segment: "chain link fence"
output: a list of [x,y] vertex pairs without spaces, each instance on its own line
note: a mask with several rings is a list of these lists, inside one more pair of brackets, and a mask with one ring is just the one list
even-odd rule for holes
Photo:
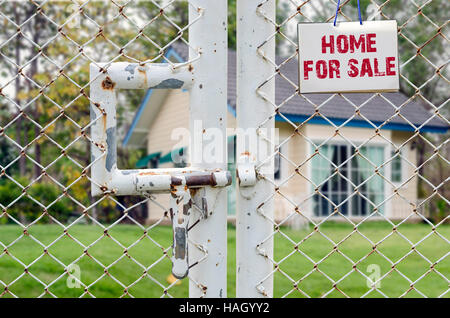
[[[257,170],[272,160],[280,169],[274,176],[259,174],[275,190],[257,202],[258,219],[270,223],[270,229],[255,245],[259,260],[269,259],[269,270],[257,280],[253,289],[264,295],[270,295],[270,285],[274,279],[274,295],[278,297],[448,297],[449,287],[448,255],[449,251],[448,120],[449,111],[448,46],[448,4],[442,1],[361,1],[364,20],[397,20],[401,81],[400,93],[348,94],[299,94],[297,62],[298,50],[296,28],[298,23],[313,22],[333,22],[338,1],[278,1],[276,16],[273,12],[274,1],[259,1],[244,12],[254,12],[255,20],[265,27],[265,36],[259,41],[253,58],[260,60],[260,66],[269,72],[258,84],[259,104],[269,104],[266,118],[258,122],[257,134],[276,150],[258,163]],[[340,1],[338,21],[356,21],[358,16],[357,1]],[[275,119],[275,127],[279,130],[280,140],[275,142],[258,131],[268,126],[271,119]],[[275,42],[276,56],[269,55]],[[270,96],[271,85],[275,87],[275,97]],[[273,257],[269,251],[273,243]]]
[[[186,1],[7,1],[0,1],[0,18],[3,30],[0,36],[0,62],[1,68],[0,97],[0,233],[0,282],[1,296],[8,297],[131,297],[188,296],[187,283],[169,275],[171,270],[172,240],[171,228],[159,226],[171,222],[170,208],[151,195],[118,197],[109,191],[98,197],[92,197],[89,190],[91,182],[90,171],[95,162],[90,153],[92,141],[90,130],[102,117],[90,117],[89,65],[102,65],[105,71],[115,62],[135,63],[141,67],[151,63],[168,63],[174,70],[189,64],[195,65],[197,56],[177,65],[165,54],[173,44],[180,43],[189,46],[188,29],[201,18],[201,9]],[[146,91],[118,91],[117,127],[118,139],[122,137]],[[142,154],[141,150],[128,151],[119,147],[118,165],[131,169]],[[193,207],[191,225],[195,226],[201,214]],[[148,204],[155,215],[148,224]],[[196,17],[188,19],[188,10],[197,12]],[[194,282],[202,292],[206,286]],[[102,157],[107,155],[102,147]],[[199,249],[205,254],[203,247],[199,245]]]
[[[415,0],[361,0],[364,19],[370,20],[397,19],[401,81],[401,93],[349,94],[299,94],[298,79],[296,25],[301,22],[333,22],[337,0],[251,0],[237,5],[237,18],[229,14],[229,26],[236,21],[239,37],[251,37],[254,45],[247,57],[237,49],[238,67],[250,67],[250,80],[238,82],[237,90],[251,95],[250,99],[237,102],[238,127],[251,127],[271,150],[255,167],[258,178],[256,196],[242,200],[246,190],[239,188],[237,198],[237,296],[311,297],[448,297],[449,287],[449,152],[448,5],[445,1]],[[91,197],[91,170],[98,158],[91,158],[91,126],[101,123],[101,116],[91,118],[89,64],[106,69],[116,62],[135,63],[141,67],[155,63],[167,63],[175,71],[184,67],[196,69],[202,52],[189,41],[189,31],[205,18],[197,1],[158,0],[138,1],[22,1],[0,0],[0,122],[0,296],[5,297],[168,297],[205,296],[211,288],[192,275],[183,281],[171,276],[172,236],[169,196],[117,196],[107,191],[97,197]],[[144,96],[145,90],[119,90],[117,97],[117,140],[122,139]],[[131,169],[145,153],[139,149],[131,150],[118,146],[117,166]],[[196,257],[190,266],[197,266],[216,253],[203,243],[190,240]],[[340,3],[338,21],[357,20],[356,1],[347,0]],[[189,222],[191,231],[204,223],[204,207],[195,199]],[[190,58],[180,63],[168,57],[167,52],[177,44],[190,48]],[[276,142],[263,133],[267,127],[276,127],[281,138]],[[234,290],[233,274],[236,268],[228,268],[228,290]],[[276,166],[275,173],[262,173],[262,167],[268,164]],[[234,259],[233,248],[229,243],[228,259]],[[237,3],[229,1],[229,12],[234,12]],[[243,22],[250,24],[250,29],[240,28]],[[233,238],[234,228],[230,227],[228,235]],[[188,292],[189,283],[197,292]],[[229,35],[229,43],[234,43],[235,37]]]

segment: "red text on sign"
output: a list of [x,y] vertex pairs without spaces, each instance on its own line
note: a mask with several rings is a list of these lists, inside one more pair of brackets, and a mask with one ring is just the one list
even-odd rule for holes
[[375,48],[376,40],[376,33],[370,33],[368,34],[362,34],[358,36],[352,35],[338,35],[336,38],[334,35],[324,36],[322,38],[322,53],[326,53],[335,54],[337,50],[337,52],[342,54],[349,53],[354,53],[358,51],[362,53],[369,53],[376,52],[376,46]]
[[[329,60],[328,63],[324,60],[318,60],[315,64],[315,71],[318,79],[333,78],[340,78],[340,62],[337,60]],[[312,60],[304,61],[304,79],[307,80],[309,79],[309,72],[314,71],[313,67],[314,63]]]
[[[378,58],[363,58],[360,63],[357,59],[350,59],[348,63],[348,75],[353,78],[356,77],[368,77],[391,76],[396,76],[395,63],[395,57],[386,57],[385,62],[385,69],[381,69]],[[305,80],[308,80],[311,72],[315,72],[318,79],[326,79],[341,78],[340,69],[341,66],[339,61],[333,59],[331,60],[319,60],[315,61],[311,60],[307,60],[303,61],[303,76]]]
[[349,68],[348,75],[351,77],[364,77],[392,76],[396,76],[395,65],[395,57],[386,57],[386,66],[385,71],[381,70],[380,71],[379,62],[377,58],[375,58],[372,60],[368,58],[364,58],[359,64],[357,59],[350,59],[348,64]]

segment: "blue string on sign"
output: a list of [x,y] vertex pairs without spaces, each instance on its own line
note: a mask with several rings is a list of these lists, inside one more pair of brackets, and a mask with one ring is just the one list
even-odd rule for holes
[[[362,18],[360,4],[360,0],[357,0],[358,9],[358,13],[359,17],[360,25],[362,25]],[[336,25],[338,14],[339,9],[340,5],[340,0],[338,0],[336,11],[335,17],[334,20],[334,26],[336,26]]]

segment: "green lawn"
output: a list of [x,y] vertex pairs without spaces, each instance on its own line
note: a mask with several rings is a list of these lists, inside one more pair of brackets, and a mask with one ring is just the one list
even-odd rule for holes
[[[337,247],[339,251],[355,262],[366,256],[352,272],[352,263],[336,251],[322,261],[315,270],[312,262],[317,262],[333,251],[333,244],[313,229],[299,231],[283,228],[275,236],[275,261],[283,260],[279,265],[280,271],[275,274],[275,296],[280,297],[293,290],[288,297],[303,297],[301,293],[294,289],[294,283],[290,280],[299,281],[298,288],[312,297],[320,297],[332,289],[332,283],[327,277],[336,281],[348,274],[336,287],[351,297],[359,297],[368,291],[366,280],[358,271],[368,274],[367,269],[370,264],[379,264],[382,276],[391,270],[391,264],[382,256],[373,251],[372,245],[356,232]],[[71,228],[66,236],[48,248],[48,252],[66,265],[82,256],[77,263],[81,270],[81,279],[86,286],[94,283],[88,290],[97,297],[120,297],[124,289],[114,279],[128,286],[141,277],[144,270],[132,261],[117,242],[128,248],[128,255],[146,267],[162,258],[161,262],[149,269],[150,276],[165,286],[169,285],[166,280],[171,268],[169,259],[163,256],[162,249],[146,237],[129,247],[143,236],[143,231],[136,226],[126,225],[115,226],[108,232],[110,237],[103,235],[103,230],[99,227],[88,225],[81,225]],[[63,273],[63,266],[48,255],[43,255],[43,249],[32,237],[47,245],[63,234],[58,225],[35,225],[19,240],[0,255],[0,291],[4,290],[4,284],[8,285],[11,292],[20,297],[34,297],[43,294],[43,286],[33,276],[48,285]],[[433,271],[413,286],[427,296],[434,297],[441,295],[448,289],[448,281],[441,276],[450,277],[450,262],[449,257],[442,259],[450,250],[449,246],[438,234],[433,234],[417,246],[411,254],[405,258],[382,280],[380,290],[387,296],[398,297],[410,288],[410,283],[403,276],[415,281],[430,269],[430,264],[417,254],[419,253],[433,263],[440,260],[435,268],[442,276]],[[403,224],[398,229],[401,235],[395,233],[376,247],[386,257],[396,262],[413,249],[407,240],[415,244],[432,231],[431,227],[424,224]],[[128,289],[134,297],[159,297],[163,295],[163,288],[150,278],[145,277]],[[228,233],[228,297],[235,297],[235,229],[230,225]],[[359,231],[375,243],[393,231],[388,224],[371,222],[359,227]],[[320,227],[320,231],[333,241],[338,242],[352,232],[352,227],[346,224],[330,223]],[[59,297],[77,297],[84,293],[83,288],[68,288],[65,276],[49,287],[49,291]],[[165,248],[171,245],[171,227],[158,226],[148,232],[151,238]],[[20,227],[12,225],[0,225],[0,242],[7,246],[23,234]],[[171,296],[178,297],[188,296],[188,281],[184,280],[181,284],[168,289]],[[436,231],[447,240],[450,236],[450,225],[442,225]],[[106,276],[98,280],[104,273],[103,267],[92,258],[107,266],[120,259],[107,270],[113,278]],[[88,254],[83,254],[83,249],[75,240],[87,245],[97,241],[95,245],[88,249]],[[295,244],[284,237],[288,236],[293,242],[299,242],[310,233],[314,233],[295,250]],[[335,289],[328,297],[344,297]],[[412,297],[421,296],[414,289],[406,295]],[[372,293],[368,297],[381,297],[380,293]],[[24,265],[28,266],[28,274],[24,274]],[[301,252],[307,255],[311,260],[307,259]],[[5,298],[11,296],[4,293]]]

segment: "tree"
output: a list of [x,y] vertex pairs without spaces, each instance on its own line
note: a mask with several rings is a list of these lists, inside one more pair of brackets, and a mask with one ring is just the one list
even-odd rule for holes
[[[2,13],[10,19],[2,19],[4,30],[0,36],[2,58],[0,64],[3,71],[0,78],[0,86],[7,99],[1,99],[2,123],[14,122],[8,126],[16,127],[13,132],[9,127],[4,133],[15,140],[21,147],[27,145],[23,151],[33,160],[26,160],[24,155],[20,157],[19,167],[16,171],[8,170],[8,174],[17,173],[23,177],[14,176],[23,186],[36,187],[36,182],[46,182],[63,191],[55,181],[64,186],[70,186],[68,194],[88,207],[92,199],[86,188],[88,182],[81,167],[87,167],[90,163],[90,142],[81,134],[90,132],[84,128],[89,124],[89,65],[91,61],[106,62],[118,56],[126,59],[126,50],[120,49],[133,39],[138,32],[129,25],[125,27],[117,27],[120,7],[93,2],[83,7],[75,6],[77,15],[73,15],[73,4],[65,2],[52,2],[38,8],[38,3],[27,2],[19,5],[15,2],[6,2],[2,7]],[[14,148],[16,157],[19,149],[8,144],[7,139],[0,135],[1,159],[2,167],[16,158],[12,157]],[[102,204],[111,205],[111,201],[105,200]],[[142,45],[136,52],[144,52]],[[45,172],[41,170],[40,166],[45,167]]]
[[[1,169],[3,169],[15,159],[17,155],[10,143],[6,139],[2,138],[0,138],[0,176],[1,174]],[[6,173],[9,175],[13,175],[13,174],[17,173],[17,168],[13,166],[12,168],[6,169]],[[1,180],[0,178],[0,183],[5,181],[6,180],[2,178]]]
[[[163,53],[159,49],[178,36],[178,29],[173,26],[173,22],[182,26],[187,24],[187,3],[175,2],[163,12],[151,2],[105,3],[95,1],[81,4],[51,1],[38,7],[39,3],[29,2],[19,5],[15,2],[8,2],[2,5],[2,14],[10,19],[0,19],[5,29],[0,36],[1,52],[6,58],[0,59],[0,66],[3,71],[0,77],[0,86],[9,99],[0,101],[4,122],[14,121],[15,130],[7,129],[6,134],[22,146],[28,145],[24,150],[37,164],[21,155],[18,169],[13,177],[24,186],[37,187],[36,181],[52,185],[62,192],[61,185],[69,188],[66,194],[86,206],[90,206],[94,200],[86,190],[89,186],[83,168],[90,165],[90,147],[88,126],[90,122],[89,103],[89,63],[94,62],[125,61],[143,64],[160,60]],[[119,92],[120,104],[117,111],[118,131],[124,131],[129,121],[129,114],[133,114],[143,98],[144,90],[126,90]],[[103,211],[98,217],[112,221],[117,210],[112,200],[104,200],[99,203]],[[122,151],[119,145],[121,166],[132,167],[142,152]],[[0,134],[0,144],[3,166],[14,160],[12,148]],[[125,203],[138,202],[139,198],[125,198]],[[90,210],[96,219],[97,213],[95,207]],[[81,212],[80,206],[72,202]],[[14,147],[17,155],[20,150]],[[46,170],[41,171],[40,165]]]

